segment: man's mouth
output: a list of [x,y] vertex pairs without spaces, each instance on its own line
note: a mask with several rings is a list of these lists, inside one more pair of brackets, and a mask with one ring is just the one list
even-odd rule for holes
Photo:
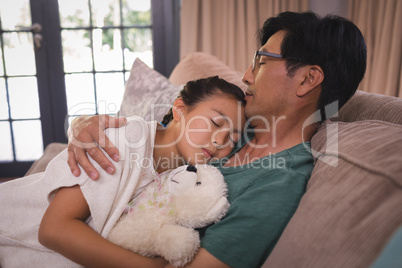
[[251,92],[247,91],[245,93],[246,97],[254,96],[253,95]]

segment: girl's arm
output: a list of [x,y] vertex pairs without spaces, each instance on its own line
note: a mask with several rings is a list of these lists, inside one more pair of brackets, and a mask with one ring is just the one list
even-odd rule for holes
[[38,238],[41,244],[61,254],[71,260],[87,267],[163,267],[167,262],[160,258],[148,258],[124,249],[110,242],[104,238],[87,225],[85,221],[90,215],[89,207],[78,185],[73,187],[61,188],[56,194],[43,217],[39,230]]

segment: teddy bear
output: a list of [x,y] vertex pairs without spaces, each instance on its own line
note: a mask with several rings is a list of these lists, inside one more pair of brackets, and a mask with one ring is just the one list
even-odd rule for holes
[[142,192],[130,202],[126,211],[110,232],[108,239],[112,242],[127,249],[145,256],[153,257],[158,256],[165,258],[171,264],[175,266],[183,266],[192,260],[200,245],[199,233],[194,228],[200,228],[218,221],[224,216],[230,206],[227,197],[227,187],[222,174],[217,168],[205,164],[195,166],[187,165],[162,173],[159,178],[148,184]]

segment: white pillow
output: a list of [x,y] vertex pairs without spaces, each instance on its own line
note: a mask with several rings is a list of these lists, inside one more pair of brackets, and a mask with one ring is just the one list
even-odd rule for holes
[[128,117],[126,116],[137,115],[142,117],[147,121],[151,121],[156,120],[160,122],[168,111],[179,94],[181,87],[170,83],[168,79],[148,66],[138,58],[136,58],[131,69],[129,78],[126,83],[124,95],[118,115]]

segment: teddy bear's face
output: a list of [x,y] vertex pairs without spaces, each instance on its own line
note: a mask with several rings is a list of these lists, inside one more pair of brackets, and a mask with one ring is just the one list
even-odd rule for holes
[[[198,177],[196,171],[189,171],[185,169],[180,169],[177,173],[172,176],[170,176],[169,188],[169,192],[173,195],[175,196],[186,192],[191,189],[195,187],[200,183],[198,179]],[[182,166],[185,167],[187,166]]]
[[196,165],[196,171],[188,171],[186,166],[177,170],[170,177],[169,186],[169,190],[174,197],[174,203],[176,214],[176,219],[178,223],[184,226],[192,228],[198,228],[219,220],[226,212],[229,206],[229,203],[226,197],[227,191],[223,176],[218,169],[209,165]]

